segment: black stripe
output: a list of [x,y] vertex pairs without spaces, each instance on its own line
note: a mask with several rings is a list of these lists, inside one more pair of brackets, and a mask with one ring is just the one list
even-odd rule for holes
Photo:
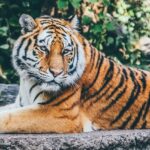
[[112,122],[112,124],[119,120],[129,108],[130,108],[137,98],[140,92],[141,87],[140,86],[135,77],[133,71],[129,68],[131,80],[133,81],[134,86],[131,93],[129,98],[126,104],[125,105],[116,117]]
[[77,49],[76,53],[77,57],[76,55],[77,59],[77,61],[75,65],[73,70],[69,71],[68,75],[69,74],[70,75],[74,73],[76,71],[79,59],[79,55],[78,50],[79,50],[77,45]]
[[34,57],[35,56],[36,59],[37,57],[37,55],[35,51],[33,49],[32,53]]
[[81,102],[77,101],[75,102],[69,107],[61,109],[62,110],[67,111],[71,110],[75,107],[79,105],[79,103]]
[[53,30],[49,27],[52,25],[48,25],[42,29],[44,30],[49,29],[49,30]]
[[28,68],[21,60],[17,58],[16,63],[17,67],[22,70],[24,69],[27,70]]
[[[44,105],[48,104],[54,101],[55,100],[57,99],[55,98],[62,96],[60,95],[56,95],[54,96],[45,102],[39,103],[37,104]],[[60,99],[62,100],[58,102],[53,105],[54,106],[56,106],[62,103],[75,94],[73,93],[75,92],[72,93],[68,96],[62,99]]]
[[91,69],[89,70],[92,70],[94,65],[95,55],[95,50],[90,44],[91,54],[90,62],[91,64]]
[[41,105],[46,105],[54,101],[55,99],[56,101],[56,98],[60,96],[56,95],[52,97],[48,100],[45,102],[43,102],[37,103]]
[[123,68],[122,72],[123,70],[123,73],[124,77],[125,75],[126,80],[128,80],[128,77],[127,72],[125,68]]
[[39,84],[37,83],[36,83],[32,85],[29,91],[30,94],[34,88]]
[[33,62],[37,62],[37,60],[32,59],[28,57],[23,56],[22,58],[25,60],[28,60]]
[[142,74],[146,77],[147,77],[147,74],[142,70],[141,69]]
[[[56,32],[54,29],[49,28],[49,31],[48,29],[47,33],[52,34]],[[59,36],[61,35],[62,36],[67,40],[66,35],[65,33],[67,32],[64,33],[57,31],[57,34],[61,34]],[[46,26],[46,28],[47,28],[47,27]]]
[[34,36],[33,37],[34,41],[35,39],[34,46],[38,45],[37,44],[37,39],[38,33],[36,34],[36,32]]
[[147,120],[146,122],[145,120],[141,127],[141,129],[145,129],[147,124]]
[[76,71],[76,67],[73,67],[75,68],[67,73],[70,75],[71,75]]
[[74,91],[73,93],[63,99],[58,102],[54,104],[53,105],[53,106],[57,106],[61,104],[67,100],[75,94]]
[[[62,29],[67,27],[61,25],[58,27],[57,25],[57,28],[61,30],[65,33],[69,34],[71,37],[71,33],[70,35],[65,29]],[[61,31],[59,34],[61,35],[62,33]],[[58,33],[58,31],[56,32]],[[55,27],[56,29],[56,26]]]
[[110,99],[118,90],[119,89],[124,85],[124,77],[121,73],[121,78],[119,83],[114,89],[106,98],[106,100]]
[[103,107],[102,112],[104,112],[111,108],[113,105],[117,103],[117,102],[123,95],[126,91],[127,87],[126,86],[122,89],[124,90],[120,90],[122,91],[117,95],[115,99],[111,101],[113,102],[109,103],[109,105],[107,105],[104,109]]
[[19,103],[20,107],[23,107],[22,100],[22,99],[19,95]]
[[[66,40],[66,35],[64,34],[60,31],[60,32],[57,30],[57,37],[62,38],[60,37],[64,37]],[[56,31],[52,32],[55,33]]]
[[75,67],[76,69],[79,61],[79,50],[78,45],[76,45],[77,53],[77,61]]
[[74,61],[75,59],[73,57],[74,60],[72,61],[71,59],[72,62],[69,66],[70,71],[73,67]]
[[66,34],[62,33],[60,33],[63,38],[67,40]]
[[[97,65],[96,65],[97,71],[96,75],[93,81],[89,86],[84,88],[82,94],[81,98],[82,97],[83,98],[85,94],[86,96],[88,92],[91,87],[93,87],[93,86],[95,83],[99,75],[99,72],[104,60],[104,59],[103,55],[100,55],[100,53],[98,53]],[[99,57],[101,56],[101,58]],[[98,68],[97,66],[98,65]]]
[[98,73],[97,77],[99,74],[100,67],[102,66],[102,64],[104,59],[103,54],[102,56],[99,52],[98,55],[96,66],[95,68],[98,68]]
[[[45,38],[38,41],[41,43],[45,42],[46,38],[53,36],[51,34],[55,33],[53,32],[49,31],[45,32],[50,34],[45,37],[43,37]],[[46,42],[46,44],[47,44],[47,43]]]
[[146,104],[147,103],[144,103],[139,111],[137,116],[132,124],[130,128],[133,129],[134,129],[140,120],[140,119],[142,115],[142,113]]
[[142,71],[141,74],[142,72],[142,77],[140,79],[142,83],[143,93],[145,91],[146,87],[146,79],[144,78],[146,78],[144,74],[143,73]]
[[95,103],[101,99],[101,98],[107,94],[107,90],[108,92],[112,87],[113,86],[109,86],[104,92],[93,101],[93,103]]
[[145,110],[145,111],[142,118],[144,119],[142,120],[146,119],[147,114],[150,108],[150,92],[149,94],[149,98],[148,96],[147,104]]
[[34,103],[38,97],[42,94],[43,94],[43,91],[42,91],[38,93],[35,97],[33,101]]
[[[75,120],[77,117],[78,119],[79,114],[78,112],[78,114],[74,116],[66,115],[55,117],[56,118],[62,119]],[[72,133],[74,131],[69,132]]]
[[35,66],[37,65],[41,62],[39,61],[37,62],[33,65],[33,67],[37,67]]
[[[105,90],[102,95],[99,96],[92,102],[95,103],[98,101],[104,96],[108,93],[110,92],[108,92],[112,87],[112,85],[111,85],[106,89]],[[120,71],[119,67],[118,70],[116,77],[119,75]],[[106,98],[105,97],[105,99],[106,99]]]
[[125,129],[128,123],[131,119],[131,116],[127,117],[127,118],[122,124],[119,128],[118,126],[118,129]]
[[49,35],[47,36],[52,36],[50,35],[55,33],[53,32],[55,31],[52,31],[48,30],[47,33],[51,34]]
[[[74,62],[76,57],[75,58],[75,49],[73,47],[73,51],[72,49],[71,53],[74,53],[74,54],[71,60],[72,62],[69,66],[69,71],[70,69],[71,71],[74,66]],[[76,65],[75,68],[73,70],[76,69]],[[77,49],[77,51],[78,51],[78,50]],[[78,57],[78,56],[77,55],[77,57]],[[78,61],[78,60],[77,59],[77,61]],[[77,63],[76,64],[77,66]]]
[[[51,29],[57,29],[61,30],[65,33],[67,33],[66,30],[62,29],[66,27],[64,26],[62,26],[62,25],[58,23],[56,27],[56,25],[49,25],[42,30],[44,30],[48,28]],[[62,33],[57,31],[57,33],[62,34]]]
[[111,79],[112,79],[114,70],[114,63],[111,61],[109,61],[109,68],[107,72],[104,80],[102,88],[101,86],[100,89],[94,93],[88,96],[86,100],[90,99],[94,97],[100,93],[108,84]]

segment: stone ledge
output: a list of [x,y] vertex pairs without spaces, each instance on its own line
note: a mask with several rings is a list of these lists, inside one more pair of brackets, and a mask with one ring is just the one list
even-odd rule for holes
[[[62,150],[66,149],[71,150],[69,149],[78,150],[82,149],[86,150],[90,150],[107,149],[105,150],[114,149],[145,149],[149,150],[150,148],[150,130],[115,130],[113,131],[100,131],[87,133],[77,134],[0,134],[0,150],[45,150],[50,149]],[[3,105],[14,102],[16,96],[18,91],[18,86],[16,85],[10,85],[0,84],[0,105]]]
[[7,150],[7,149],[14,150],[44,150],[50,149],[63,150],[69,149],[74,150],[81,150],[83,149],[90,150],[107,149],[105,150],[114,149],[145,149],[149,150],[150,148],[150,130],[129,130],[119,131],[115,130],[117,131],[101,131],[88,133],[76,134],[1,134],[0,137],[0,150],[2,149]]

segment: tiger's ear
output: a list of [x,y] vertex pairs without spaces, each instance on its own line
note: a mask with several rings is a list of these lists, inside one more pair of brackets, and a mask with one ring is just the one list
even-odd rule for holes
[[73,29],[78,29],[79,27],[79,21],[77,15],[76,15],[72,17],[70,23],[70,24]]
[[31,16],[26,14],[22,14],[19,19],[20,27],[21,25],[22,29],[21,31],[24,35],[24,33],[32,31],[36,26],[36,24],[34,20]]

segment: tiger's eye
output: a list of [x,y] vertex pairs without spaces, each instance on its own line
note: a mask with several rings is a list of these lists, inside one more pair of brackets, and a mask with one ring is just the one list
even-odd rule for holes
[[39,43],[43,43],[45,41],[43,40],[39,40]]
[[46,46],[40,46],[39,49],[40,51],[45,53],[46,55],[49,54],[49,51]]
[[66,49],[64,49],[62,53],[64,55],[66,55],[70,53],[70,50]]
[[40,46],[40,49],[44,51],[48,50],[47,49],[45,46]]

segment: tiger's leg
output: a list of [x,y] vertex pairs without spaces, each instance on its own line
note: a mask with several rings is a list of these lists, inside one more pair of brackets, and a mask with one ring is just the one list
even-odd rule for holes
[[79,132],[82,130],[80,122],[79,114],[70,117],[66,115],[67,116],[61,116],[57,111],[53,110],[47,106],[43,106],[33,105],[35,106],[30,106],[19,108],[14,109],[7,111],[0,112],[0,133],[44,133],[51,132],[64,133],[75,132]]

